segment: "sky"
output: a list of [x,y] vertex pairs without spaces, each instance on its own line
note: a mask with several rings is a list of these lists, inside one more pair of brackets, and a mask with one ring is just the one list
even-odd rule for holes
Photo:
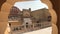
[[25,1],[21,2],[17,2],[13,5],[15,6],[21,10],[22,12],[22,9],[27,9],[31,8],[31,12],[32,11],[44,8],[48,9],[48,6],[40,1],[41,0],[37,0],[33,1]]
[[39,0],[33,0],[36,1],[41,1]]

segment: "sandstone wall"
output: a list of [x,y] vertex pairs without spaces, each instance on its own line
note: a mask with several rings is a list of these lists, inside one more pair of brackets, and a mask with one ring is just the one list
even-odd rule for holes
[[[0,34],[8,34],[8,32],[6,28],[7,27],[8,19],[8,14],[11,12],[9,12],[14,3],[18,1],[26,1],[24,0],[12,0],[14,1],[10,0],[8,0],[2,5],[0,15]],[[43,0],[41,1],[47,4],[49,8],[49,13],[50,11],[52,18],[52,22],[51,20],[52,24],[54,23],[54,25],[52,25],[53,27],[53,34],[57,34],[58,30],[57,32],[57,29],[56,25],[55,25],[57,21],[57,16],[54,10],[53,10],[51,2],[48,0]]]

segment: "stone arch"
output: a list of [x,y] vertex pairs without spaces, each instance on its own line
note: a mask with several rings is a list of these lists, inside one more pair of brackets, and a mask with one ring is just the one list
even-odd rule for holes
[[0,11],[2,6],[6,1],[7,0],[0,0]]
[[[7,34],[8,33],[8,31],[6,31],[7,24],[8,22],[7,22],[7,16],[8,16],[10,9],[14,3],[14,2],[18,1],[18,0],[15,1],[10,0],[6,1],[6,3],[3,4],[1,8],[1,11],[2,13],[0,13],[0,15],[1,16],[0,19],[2,19],[3,20],[5,18],[5,20],[4,21],[6,21],[6,22],[2,22],[0,23],[1,26],[0,26],[1,28],[0,28],[0,34]],[[49,9],[50,10],[50,12],[53,17],[52,19],[53,20],[52,23],[56,24],[57,18],[55,11],[52,8]],[[45,2],[45,0],[43,0],[45,4],[46,3],[46,4],[49,4],[48,6],[52,7],[50,6],[51,3],[49,3],[50,1],[49,0],[46,0],[46,2]],[[53,30],[54,33],[56,32],[54,30],[56,30],[57,31],[56,25],[55,27],[52,24],[53,28],[56,28],[56,29]],[[5,17],[3,16],[4,13],[7,12],[7,14],[5,14]],[[3,27],[3,25],[5,26]],[[7,6],[7,5],[9,5]],[[4,23],[2,24],[2,23]],[[20,0],[19,1],[20,1]],[[9,2],[10,2],[10,3]],[[11,2],[12,2],[12,3]],[[9,8],[8,8],[9,7]],[[1,15],[2,15],[2,16]],[[2,29],[3,28],[3,29]],[[57,32],[56,33],[57,33]]]

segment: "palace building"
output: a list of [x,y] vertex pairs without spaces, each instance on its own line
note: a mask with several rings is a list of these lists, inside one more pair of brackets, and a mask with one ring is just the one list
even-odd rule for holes
[[13,8],[12,6],[10,13],[8,17],[8,22],[10,26],[9,26],[12,32],[19,31],[21,33],[32,31],[37,30],[48,27],[52,26],[51,25],[51,21],[50,23],[51,19],[51,16],[49,12],[48,11],[50,10],[43,8],[44,9],[40,9],[33,11],[31,11],[31,8],[27,9],[22,9],[22,11],[18,9],[18,8],[14,6]]

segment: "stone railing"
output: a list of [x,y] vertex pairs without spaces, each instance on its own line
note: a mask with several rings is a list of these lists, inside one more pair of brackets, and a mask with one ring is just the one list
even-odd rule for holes
[[19,26],[21,25],[16,26],[12,26],[11,28],[11,32],[20,32],[21,33],[33,31],[41,29],[48,27],[52,26],[51,25],[50,21],[48,24],[48,22],[44,22],[42,23],[36,23],[29,25],[25,24],[27,25],[23,25]]

